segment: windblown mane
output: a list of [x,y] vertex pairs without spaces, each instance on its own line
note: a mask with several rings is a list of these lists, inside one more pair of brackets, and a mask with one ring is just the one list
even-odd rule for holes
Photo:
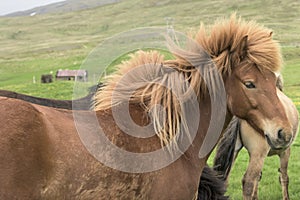
[[[280,71],[281,63],[281,59],[279,45],[272,38],[272,32],[264,27],[258,25],[254,22],[247,22],[237,19],[234,14],[229,20],[222,20],[213,25],[210,31],[210,35],[207,35],[204,27],[202,24],[199,32],[194,36],[195,43],[201,48],[195,46],[195,44],[191,45],[187,51],[181,49],[171,42],[170,46],[170,50],[175,56],[175,60],[164,60],[163,56],[157,51],[148,51],[150,52],[139,51],[131,55],[131,59],[120,64],[116,73],[110,76],[104,86],[95,96],[95,110],[106,110],[123,103],[129,100],[131,104],[137,104],[143,107],[153,121],[154,130],[161,140],[163,144],[169,143],[175,136],[180,137],[181,132],[189,137],[185,113],[183,104],[188,101],[191,96],[195,94],[199,102],[202,96],[206,91],[206,87],[203,79],[210,82],[217,89],[217,80],[211,73],[211,67],[216,66],[221,75],[226,75],[230,74],[233,67],[237,66],[242,62],[255,63],[259,69],[268,69],[274,72]],[[241,49],[240,44],[246,41],[246,47]],[[156,106],[159,104],[164,108],[166,112],[161,112],[161,107]],[[200,75],[197,67],[202,70]],[[210,91],[211,94],[216,91]]]
[[[169,143],[172,138],[183,136],[179,133],[189,133],[186,118],[184,115],[184,104],[188,102],[192,95],[191,88],[199,88],[201,80],[199,74],[196,74],[196,70],[189,70],[190,66],[167,65],[163,57],[159,52],[155,51],[143,52],[145,51],[139,51],[131,55],[131,59],[122,63],[116,73],[109,77],[107,85],[95,95],[95,110],[105,110],[130,100],[130,103],[137,104],[143,107],[145,111],[149,114],[154,126],[154,130],[161,140],[163,145]],[[162,108],[156,105],[160,105],[166,110],[162,113]],[[194,96],[196,97],[200,94],[199,92]]]
[[[274,72],[280,72],[282,64],[282,59],[279,44],[272,39],[272,31],[252,21],[247,22],[240,19],[242,18],[236,19],[236,15],[232,15],[230,20],[221,20],[214,25],[211,30],[209,35],[207,35],[205,27],[201,25],[200,29],[196,35],[195,39],[207,52],[211,56],[215,63],[222,72],[230,71],[231,68],[239,64],[244,59],[256,64],[260,68],[268,69]],[[247,40],[247,44],[244,55],[238,55],[239,47],[240,43],[246,38]]]

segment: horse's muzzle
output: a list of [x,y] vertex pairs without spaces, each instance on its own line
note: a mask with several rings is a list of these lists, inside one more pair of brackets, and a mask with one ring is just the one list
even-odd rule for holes
[[286,131],[283,130],[285,129],[279,129],[275,135],[274,133],[274,137],[270,136],[269,134],[265,134],[267,141],[271,148],[271,149],[275,150],[286,149],[292,143],[293,135],[292,137],[292,132]]

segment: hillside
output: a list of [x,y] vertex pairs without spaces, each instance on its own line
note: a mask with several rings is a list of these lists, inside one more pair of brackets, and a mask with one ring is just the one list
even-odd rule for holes
[[[83,10],[75,9],[75,4],[71,4],[71,9],[53,13],[50,9],[52,5],[57,12],[58,8],[51,4],[47,14],[31,16],[28,15],[38,10],[31,10],[23,16],[7,17],[0,17],[0,89],[6,89],[41,97],[61,99],[72,99],[73,82],[62,82],[56,81],[50,84],[39,84],[40,75],[45,73],[54,72],[59,69],[78,69],[84,61],[97,46],[106,39],[124,31],[144,27],[166,27],[166,17],[174,18],[174,30],[185,32],[197,30],[201,22],[208,25],[222,17],[228,17],[234,12],[248,20],[255,20],[274,31],[274,37],[281,43],[285,67],[283,71],[285,82],[284,92],[292,99],[300,112],[300,109],[300,1],[296,0],[272,0],[268,1],[254,0],[250,1],[242,0],[214,0],[210,1],[200,0],[133,0],[110,1],[114,4],[108,4]],[[279,164],[278,157],[267,158],[263,171],[263,175],[259,187],[260,199],[281,199],[281,190],[278,180],[278,170]],[[300,162],[299,156],[300,152],[300,135],[292,146],[291,161],[289,165],[290,189],[291,200],[300,200],[300,180],[299,176]],[[230,178],[229,194],[233,200],[242,199],[241,184],[242,177],[248,162],[248,156],[245,149],[240,154]],[[82,2],[100,2],[96,0],[87,0]],[[69,0],[65,2],[73,2],[76,0]],[[80,8],[86,8],[83,3]],[[33,83],[34,77],[38,83]],[[130,41],[124,42],[129,45]],[[88,85],[93,84],[89,81]]]
[[5,15],[6,17],[27,16],[31,16],[44,14],[57,13],[63,13],[82,10],[89,9],[100,6],[102,6],[119,2],[120,0],[69,0],[63,0],[60,2],[54,3],[43,6],[35,7],[35,8],[23,11],[15,12]]
[[106,38],[124,31],[140,27],[157,26],[162,27],[166,26],[166,17],[172,17],[174,20],[174,28],[179,31],[188,32],[192,27],[195,31],[201,22],[209,24],[221,17],[228,17],[234,12],[246,19],[253,19],[274,30],[275,38],[285,47],[283,50],[285,57],[288,58],[288,62],[299,63],[300,29],[300,2],[291,0],[284,1],[274,0],[262,2],[258,0],[250,1],[225,1],[217,0],[211,1],[185,0],[128,0],[120,2],[86,10],[63,13],[56,13],[43,15],[15,17],[0,17],[0,87],[20,91],[25,90],[17,87],[32,82],[32,76],[39,77],[41,73],[46,73],[62,68],[78,68],[82,62],[93,48]]

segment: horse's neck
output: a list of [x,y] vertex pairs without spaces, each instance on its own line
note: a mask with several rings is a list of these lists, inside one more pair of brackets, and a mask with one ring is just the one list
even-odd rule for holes
[[[209,94],[208,96],[201,99],[199,106],[201,118],[200,119],[197,133],[192,143],[184,153],[184,154],[169,165],[155,172],[148,174],[152,176],[154,181],[150,187],[155,191],[153,195],[158,194],[161,196],[150,196],[154,199],[160,198],[163,199],[171,199],[174,197],[167,195],[178,194],[179,189],[183,197],[192,197],[196,193],[202,171],[206,163],[207,157],[199,159],[199,152],[209,126],[211,114]],[[111,110],[101,111],[96,113],[100,124],[104,132],[110,141],[120,148],[121,148],[130,152],[135,152],[140,153],[151,152],[161,148],[161,144],[159,138],[155,136],[148,138],[136,138],[128,135],[120,130],[114,121]],[[142,126],[148,123],[147,114],[141,107],[135,105],[130,108],[130,113],[134,122]],[[180,177],[177,176],[180,171]],[[165,198],[161,195],[166,195]],[[188,185],[188,191],[186,188]]]
[[[204,161],[205,164],[210,154],[213,150],[213,147],[209,152],[204,158],[200,159],[199,156],[199,152],[203,144],[204,138],[207,137],[212,137],[207,135],[208,128],[211,122],[212,123],[221,123],[219,122],[211,121],[211,102],[209,96],[210,95],[205,95],[201,100],[199,105],[200,113],[200,118],[198,131],[194,140],[192,144],[185,154],[186,154],[188,158],[192,158],[190,160],[194,162],[194,164],[199,166],[199,162],[201,165]],[[223,127],[222,133],[220,135],[219,140],[222,136],[223,132],[226,128],[230,122],[233,116],[232,114],[227,111],[225,121]],[[217,145],[218,140],[215,145]]]

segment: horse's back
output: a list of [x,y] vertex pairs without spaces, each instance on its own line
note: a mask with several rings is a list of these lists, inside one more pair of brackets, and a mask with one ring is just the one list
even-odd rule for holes
[[80,187],[77,185],[83,185],[83,174],[91,172],[85,163],[89,163],[92,168],[95,162],[85,149],[76,133],[72,112],[67,110],[46,107],[33,104],[20,100],[0,97],[0,161],[0,199],[55,199],[59,198],[74,199],[74,195],[77,195],[75,187]]
[[72,174],[67,175],[67,165],[71,166],[73,160],[79,163],[74,157],[78,158],[73,154],[84,155],[85,153],[76,133],[71,112],[37,105],[20,100],[0,97],[0,157],[0,199],[48,199],[48,197],[61,197],[62,191],[64,189],[63,185],[68,182],[68,178],[73,179]]
[[[179,160],[175,161],[183,164],[176,165],[153,172],[136,174],[128,173],[113,169],[104,165],[98,161],[90,154],[82,143],[77,133],[73,116],[74,112],[78,112],[84,121],[82,125],[88,135],[92,132],[95,126],[88,120],[95,115],[92,111],[74,111],[52,108],[36,105],[19,100],[0,97],[0,174],[0,199],[80,199],[84,200],[97,199],[147,199],[151,198],[170,199],[184,197],[188,195],[194,195],[194,191],[189,184],[183,185],[178,182],[178,177],[172,173],[180,173],[182,179],[189,183],[191,178],[197,179],[199,177],[190,177],[188,172],[182,171],[182,166],[186,162]],[[126,141],[131,137],[122,133],[113,122],[111,113],[102,112],[97,114],[97,119],[101,121],[102,128],[108,132],[107,137],[113,141],[116,140],[116,145],[125,145]],[[153,143],[153,145],[146,145],[134,138],[134,143],[127,144],[126,149],[139,151],[155,148],[161,144],[155,138],[149,138]],[[110,156],[110,151],[103,156]],[[112,161],[116,158],[111,157]],[[119,144],[117,141],[123,141]]]
[[38,199],[40,194],[32,185],[39,186],[42,188],[45,178],[51,169],[51,165],[49,165],[48,152],[48,142],[47,135],[45,132],[44,125],[41,113],[32,105],[23,101],[7,98],[0,98],[0,160],[1,160],[0,165],[0,199]]
[[[98,199],[138,197],[144,193],[138,195],[131,192],[127,192],[127,188],[137,188],[138,193],[140,185],[130,183],[140,180],[143,175],[135,175],[125,173],[106,167],[91,156],[81,142],[76,130],[73,117],[73,111],[52,108],[36,105],[20,100],[0,97],[0,161],[0,199],[20,199],[24,200],[31,199]],[[88,111],[83,111],[81,116],[88,118],[92,114]],[[141,184],[149,184],[150,178],[149,181],[143,180]],[[86,124],[87,132],[90,125]],[[151,189],[144,187],[147,190]]]

